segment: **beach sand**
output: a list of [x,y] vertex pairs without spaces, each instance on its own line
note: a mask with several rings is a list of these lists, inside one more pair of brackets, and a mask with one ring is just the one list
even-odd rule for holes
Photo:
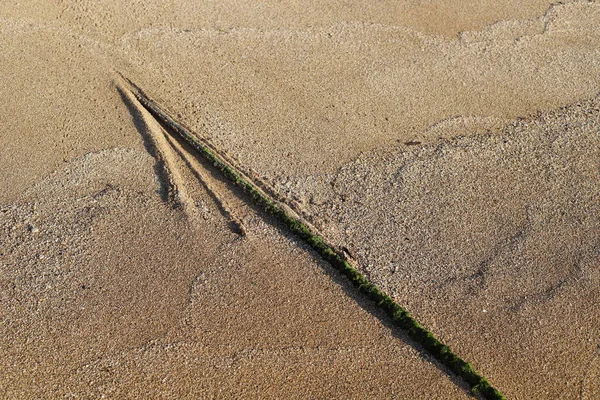
[[120,73],[133,81],[185,123],[295,206],[330,242],[347,249],[359,269],[510,398],[598,398],[600,383],[600,240],[600,149],[600,2],[470,1],[458,7],[454,1],[353,2],[147,1],[27,1],[0,3],[0,181],[0,371],[0,398],[467,398],[466,385],[423,352],[328,265],[194,156],[162,134],[160,125],[128,92]]

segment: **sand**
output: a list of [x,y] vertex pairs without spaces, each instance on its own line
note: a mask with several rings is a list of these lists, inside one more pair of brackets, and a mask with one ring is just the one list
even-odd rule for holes
[[0,181],[0,369],[0,397],[11,398],[374,398],[468,398],[466,386],[423,353],[328,266],[185,149],[168,140],[152,117],[128,94],[118,73],[131,79],[193,129],[276,190],[331,241],[348,249],[359,268],[510,398],[597,398],[599,384],[600,208],[599,124],[600,120],[600,3],[587,1],[551,2],[471,1],[458,7],[455,2],[306,2],[74,1],[51,2],[33,0],[0,3]]

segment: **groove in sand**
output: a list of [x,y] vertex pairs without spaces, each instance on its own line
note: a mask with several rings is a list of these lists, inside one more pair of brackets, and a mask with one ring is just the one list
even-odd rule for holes
[[217,205],[225,218],[229,221],[232,231],[244,235],[246,230],[241,219],[234,211],[222,190],[217,189],[215,180],[205,173],[204,169],[179,140],[171,136],[161,125],[140,103],[130,90],[119,87],[118,89],[123,97],[129,104],[130,111],[134,111],[144,124],[138,128],[144,138],[147,150],[156,160],[155,170],[161,186],[161,197],[174,207],[181,207],[187,216],[193,219],[195,218],[195,202],[186,189],[182,175],[176,165],[176,158],[180,157],[208,192],[213,200]]
[[244,236],[247,232],[241,217],[236,214],[235,207],[231,205],[234,199],[228,200],[225,194],[226,190],[216,188],[220,185],[210,175],[205,172],[203,167],[200,163],[189,151],[184,148],[185,145],[181,143],[175,138],[166,133],[164,134],[168,142],[174,149],[194,175],[202,184],[209,193],[211,197],[219,207],[224,216],[229,220],[232,230]]
[[352,265],[350,261],[341,250],[329,245],[323,237],[315,233],[315,229],[289,207],[273,198],[263,190],[250,178],[244,174],[222,155],[215,147],[167,114],[161,107],[130,80],[121,75],[131,93],[148,112],[170,130],[172,134],[183,140],[201,156],[211,163],[236,185],[249,195],[254,203],[279,220],[295,235],[304,241],[326,261],[348,278],[360,291],[376,303],[391,319],[394,325],[404,330],[410,338],[420,345],[439,362],[462,379],[470,386],[473,393],[479,394],[486,399],[505,399],[504,395],[495,388],[468,363],[455,354],[451,349],[436,338],[434,334],[422,326],[410,313],[372,283]]

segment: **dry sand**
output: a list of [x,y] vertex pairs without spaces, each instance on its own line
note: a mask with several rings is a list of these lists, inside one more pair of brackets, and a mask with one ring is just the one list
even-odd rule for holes
[[[600,3],[578,0],[555,5],[542,1],[471,1],[458,7],[455,1],[321,2],[75,1],[25,1],[0,3],[0,180],[4,183],[0,203],[0,398],[196,398],[205,397],[318,398],[467,398],[464,386],[381,321],[379,314],[329,268],[184,150],[166,140],[155,122],[120,86],[117,71],[132,79],[189,125],[296,204],[329,239],[351,251],[362,271],[406,307],[510,398],[597,398],[600,394],[600,305],[600,153]],[[241,225],[248,236],[235,233]]]

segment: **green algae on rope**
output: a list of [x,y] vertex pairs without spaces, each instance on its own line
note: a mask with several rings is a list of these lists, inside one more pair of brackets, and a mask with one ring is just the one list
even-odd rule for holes
[[131,92],[150,113],[183,139],[204,158],[215,166],[231,181],[249,195],[253,202],[275,217],[293,233],[300,238],[325,260],[346,277],[364,294],[391,318],[394,325],[406,332],[408,336],[422,347],[451,372],[462,378],[470,387],[472,392],[481,396],[485,399],[505,399],[504,395],[495,388],[468,363],[458,356],[446,345],[441,342],[435,335],[420,324],[408,311],[366,278],[360,271],[353,267],[343,252],[328,244],[324,238],[312,230],[310,225],[294,214],[288,207],[274,199],[231,163],[212,145],[166,113],[161,107],[130,80],[119,74],[128,85]]

